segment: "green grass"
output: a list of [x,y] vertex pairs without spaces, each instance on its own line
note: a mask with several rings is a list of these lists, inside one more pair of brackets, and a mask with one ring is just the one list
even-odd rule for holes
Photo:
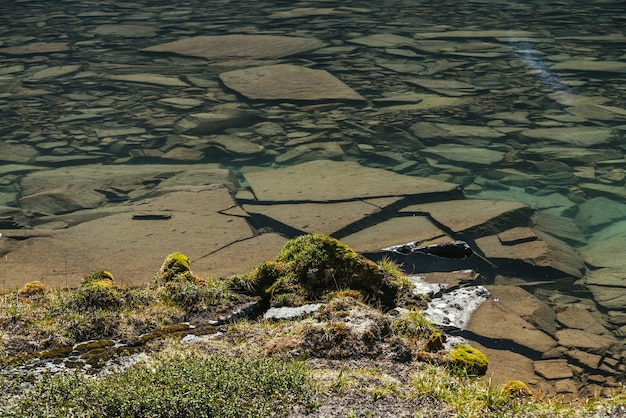
[[[0,416],[25,417],[250,417],[268,416],[272,413],[281,416],[286,415],[293,403],[307,405],[313,393],[304,364],[297,362],[288,362],[278,358],[266,358],[232,357],[221,355],[209,355],[190,350],[180,353],[165,352],[121,372],[94,378],[81,373],[69,373],[44,376],[35,382],[32,388],[7,395],[8,382],[3,382],[4,392],[3,401],[0,405]],[[12,385],[14,392],[16,388],[15,381]]]

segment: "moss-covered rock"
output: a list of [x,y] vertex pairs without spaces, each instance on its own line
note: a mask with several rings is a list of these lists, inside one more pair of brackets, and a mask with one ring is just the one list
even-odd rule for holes
[[18,295],[22,298],[26,299],[39,296],[43,296],[45,292],[45,285],[40,281],[32,281],[23,285],[18,291]]
[[179,252],[173,252],[168,255],[155,277],[157,281],[165,283],[173,281],[189,281],[198,282],[201,280],[192,274],[190,267],[190,258]]
[[443,349],[445,340],[445,336],[441,334],[441,332],[436,331],[431,333],[426,343],[426,350],[430,352],[434,352],[439,351]]
[[475,348],[465,344],[460,344],[453,347],[449,355],[451,363],[453,367],[470,375],[484,375],[486,372],[488,364],[488,359],[484,354]]
[[372,261],[358,254],[334,238],[321,234],[312,234],[298,237],[287,242],[274,261],[263,262],[236,284],[242,287],[248,287],[258,294],[267,296],[273,306],[294,306],[307,302],[320,300],[330,293],[340,292],[350,289],[359,292],[368,302],[394,308],[401,289],[407,294],[411,295],[409,282],[393,275]]
[[523,382],[518,380],[510,380],[503,385],[499,389],[505,396],[512,399],[517,398],[524,398],[532,396],[531,392],[527,385]]
[[114,286],[114,279],[113,275],[109,272],[104,270],[101,270],[90,275],[84,278],[81,282],[81,287],[94,286],[109,289]]

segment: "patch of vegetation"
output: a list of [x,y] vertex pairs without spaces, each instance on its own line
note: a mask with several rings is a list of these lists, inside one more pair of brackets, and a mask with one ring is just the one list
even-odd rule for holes
[[267,298],[272,306],[295,306],[308,302],[322,300],[329,294],[350,290],[359,292],[369,304],[392,308],[400,304],[420,304],[421,299],[410,291],[412,286],[399,269],[388,261],[383,263],[383,267],[360,255],[334,238],[321,234],[301,235],[287,242],[274,260],[262,263],[249,274],[232,282],[240,288],[249,289]]
[[[0,296],[0,361],[4,358],[22,361],[38,356],[38,352],[69,347],[78,342],[105,339],[129,339],[167,325],[201,318],[215,311],[225,311],[228,306],[248,300],[243,296],[232,292],[225,281],[212,278],[199,279],[188,268],[188,258],[180,253],[172,253],[167,257],[154,283],[142,288],[130,288],[117,284],[110,272],[102,270],[85,277],[77,289],[47,289],[39,282],[31,282],[18,291]],[[32,353],[25,356],[24,352]]]
[[313,393],[304,364],[297,362],[289,362],[276,358],[266,358],[232,357],[220,355],[207,355],[188,350],[184,353],[176,354],[169,352],[162,353],[145,363],[138,364],[119,373],[104,375],[96,379],[77,373],[45,375],[29,389],[16,394],[0,405],[0,415],[18,417],[65,417],[69,416],[94,417],[230,417],[286,416],[293,404],[307,405]]
[[450,359],[450,363],[454,369],[462,373],[465,373],[471,375],[485,375],[488,365],[488,358],[481,352],[475,348],[465,344],[460,344],[453,347],[449,355]]

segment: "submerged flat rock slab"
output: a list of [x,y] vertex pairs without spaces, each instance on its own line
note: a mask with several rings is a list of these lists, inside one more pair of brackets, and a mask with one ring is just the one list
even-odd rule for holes
[[626,221],[621,221],[610,225],[596,234],[588,240],[588,245],[580,250],[585,261],[589,264],[596,267],[605,267],[626,270],[626,260],[624,246],[626,239]]
[[400,210],[400,213],[427,213],[434,219],[454,232],[468,232],[475,233],[508,229],[509,227],[527,223],[532,212],[531,208],[521,203],[509,201],[481,200],[468,199],[470,200],[455,200],[408,206]]
[[549,267],[580,279],[584,270],[584,262],[573,249],[561,241],[531,228],[523,227],[517,227],[499,234],[476,239],[476,243],[486,257],[493,259],[502,259],[519,260],[534,266],[543,267]]
[[486,126],[462,125],[455,125],[442,123],[422,122],[418,122],[410,127],[412,133],[421,139],[438,139],[459,141],[465,139],[470,139],[474,140],[479,139],[485,140],[491,142],[495,139],[503,137],[505,134]]
[[312,69],[288,64],[273,65],[249,68],[222,73],[218,76],[227,87],[252,100],[284,100],[307,101],[332,100],[344,100],[364,102],[364,98],[354,90],[326,71]]
[[600,127],[582,127],[552,128],[541,128],[524,130],[520,134],[524,137],[532,139],[556,141],[568,143],[577,146],[587,147],[605,143],[609,141],[614,135],[612,128]]
[[342,162],[326,160],[319,160],[279,169],[247,173],[243,174],[257,198],[261,202],[327,202],[397,196],[415,196],[439,193],[452,193],[458,191],[458,185],[437,180],[403,175],[386,170],[364,167],[355,162]]
[[[97,165],[66,167],[48,170],[44,170],[30,173],[23,178],[20,184],[23,196],[46,191],[63,185],[74,184],[84,184],[95,190],[103,190],[110,191],[114,189],[131,191],[140,188],[144,182],[153,182],[157,180],[163,185],[173,186],[184,185],[230,184],[235,180],[231,171],[218,164],[200,164],[191,166],[184,164],[130,164],[126,165]],[[187,178],[172,182],[178,175],[193,173],[198,177],[202,176],[202,183],[191,183]]]
[[210,36],[198,36],[148,47],[140,50],[146,52],[165,52],[211,59],[234,59],[238,58],[267,59],[280,58],[307,51],[320,48],[325,45],[322,41],[312,38],[285,36],[261,35],[238,35]]
[[585,276],[585,280],[587,287],[594,297],[594,301],[608,310],[617,310],[626,311],[626,274],[623,268],[616,269],[608,268],[601,268],[590,272]]
[[0,54],[11,55],[22,55],[41,54],[67,51],[70,49],[67,43],[52,43],[38,42],[40,43],[35,43],[19,46],[0,48]]
[[342,242],[356,251],[361,253],[378,253],[384,248],[396,245],[400,243],[416,242],[420,243],[431,244],[453,240],[448,235],[433,224],[426,217],[418,216],[411,217],[398,217],[377,224],[373,226],[342,238]]
[[551,70],[587,71],[592,72],[626,73],[626,62],[620,61],[602,61],[580,60],[571,60],[558,63],[551,66]]
[[[11,243],[12,250],[7,253],[6,276],[17,281],[7,282],[9,288],[20,287],[25,281],[40,280],[48,286],[75,286],[87,275],[103,269],[110,271],[119,282],[126,285],[141,285],[151,280],[151,272],[156,271],[170,252],[179,251],[191,258],[193,271],[194,261],[238,241],[255,236],[244,218],[218,213],[233,206],[234,202],[226,187],[167,193],[158,197],[145,199],[123,207],[124,211],[106,216],[58,231],[50,237],[32,238]],[[145,216],[151,213],[169,216]],[[203,273],[198,269],[197,274]]]
[[516,291],[508,292],[505,286],[486,286],[492,295],[486,302],[479,306],[470,319],[467,329],[475,333],[479,336],[501,341],[503,345],[502,349],[509,350],[514,346],[517,352],[524,349],[528,349],[540,353],[544,353],[556,348],[557,344],[553,338],[536,327],[531,323],[521,317],[519,313],[509,307],[510,303],[514,302],[517,307],[525,300],[534,305],[537,299],[529,293],[525,292],[524,299],[520,300],[522,294]]
[[[191,260],[191,270],[196,274],[202,277],[209,276],[224,278],[234,275],[240,275],[245,274],[251,271],[259,264],[264,261],[270,260],[274,260],[286,242],[286,238],[275,233],[269,233],[247,238],[233,243],[227,246],[200,258]],[[219,213],[225,213],[224,210]],[[209,227],[206,232],[210,231]]]
[[504,152],[472,147],[465,145],[442,144],[437,146],[421,149],[419,153],[433,158],[437,160],[452,163],[458,163],[472,165],[488,166],[500,162],[504,157]]
[[380,198],[361,201],[330,203],[311,203],[264,205],[244,205],[244,210],[251,214],[261,215],[300,231],[307,233],[319,233],[331,235],[367,217],[380,213],[383,208],[399,201],[402,198]]

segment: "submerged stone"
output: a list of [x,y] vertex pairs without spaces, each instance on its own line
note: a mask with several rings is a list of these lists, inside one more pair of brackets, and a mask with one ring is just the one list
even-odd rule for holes
[[245,173],[244,176],[250,185],[259,201],[264,202],[295,202],[299,201],[320,202],[328,202],[383,197],[428,195],[442,193],[448,193],[452,194],[458,190],[458,185],[427,178],[407,176],[385,170],[365,167],[355,162],[338,162],[327,160],[319,160],[279,169]]
[[315,49],[320,48],[326,44],[316,39],[291,36],[257,35],[224,35],[222,36],[198,36],[148,47],[140,50],[146,52],[165,52],[211,59],[223,59],[244,58],[267,59],[280,58]]
[[284,100],[307,101],[342,100],[364,102],[365,100],[361,95],[326,71],[313,69],[289,64],[279,64],[269,66],[255,67],[221,73],[220,78],[227,87],[252,100]]

